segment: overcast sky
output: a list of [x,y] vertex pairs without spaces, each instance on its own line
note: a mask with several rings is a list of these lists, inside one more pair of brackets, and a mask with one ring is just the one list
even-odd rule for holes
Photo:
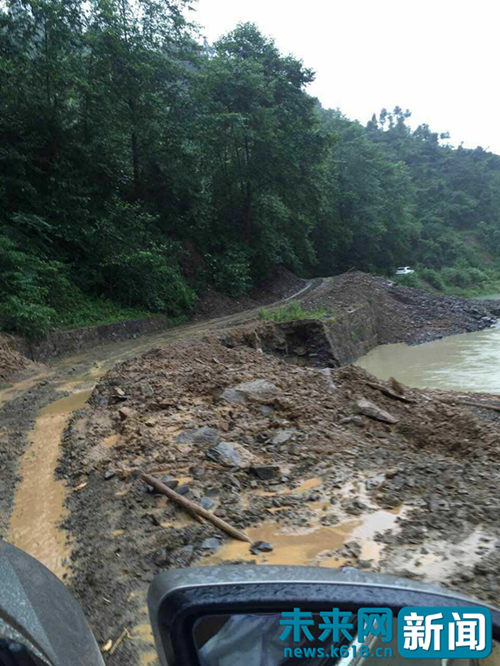
[[196,18],[209,42],[234,28],[239,21],[252,21],[267,35],[274,37],[280,50],[300,58],[316,72],[316,79],[308,91],[318,97],[324,107],[339,108],[349,117],[365,122],[383,107],[390,109],[396,105],[412,110],[412,125],[427,122],[435,132],[450,131],[453,145],[480,146],[500,154],[500,0],[324,0],[198,0]]

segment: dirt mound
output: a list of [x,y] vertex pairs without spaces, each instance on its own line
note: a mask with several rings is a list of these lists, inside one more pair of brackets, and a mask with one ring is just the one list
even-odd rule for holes
[[31,366],[35,365],[25,357],[10,348],[8,338],[4,336],[0,336],[0,383],[6,382],[15,374]]
[[[106,375],[93,392],[90,406],[75,419],[67,433],[63,464],[59,470],[72,487],[68,525],[75,539],[73,589],[82,601],[102,642],[124,627],[147,621],[143,606],[147,585],[158,570],[173,567],[247,561],[295,564],[346,565],[438,581],[490,600],[500,595],[500,580],[487,569],[500,535],[500,502],[497,491],[500,474],[499,412],[460,404],[468,396],[404,388],[393,382],[381,382],[359,368],[321,369],[294,365],[237,342],[234,335],[231,348],[213,339],[152,350],[120,365]],[[136,470],[148,470],[175,486],[180,492],[248,534],[253,541],[271,542],[267,553],[228,538],[210,524],[198,524],[166,498],[153,493],[136,479]],[[123,647],[122,660],[138,664],[137,651],[149,651],[148,642],[139,640]],[[113,599],[114,616],[110,617],[101,597]],[[474,400],[488,404],[496,398],[476,395]]]
[[416,344],[441,338],[448,335],[481,330],[492,325],[499,313],[497,304],[493,301],[489,302],[444,295],[434,292],[401,286],[385,278],[359,272],[353,272],[326,279],[323,287],[305,295],[301,302],[305,310],[314,310],[321,306],[330,308],[336,313],[351,311],[363,303],[369,303],[373,308],[377,321],[379,344],[402,342]]

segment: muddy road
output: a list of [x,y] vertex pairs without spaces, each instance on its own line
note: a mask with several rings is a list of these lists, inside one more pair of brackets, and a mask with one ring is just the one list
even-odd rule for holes
[[[500,414],[487,408],[464,406],[465,395],[406,389],[404,396],[394,398],[394,389],[357,368],[315,368],[315,355],[299,348],[275,357],[259,346],[259,330],[250,327],[248,335],[228,335],[228,331],[256,317],[256,310],[174,329],[155,336],[113,344],[34,370],[0,392],[1,475],[0,498],[0,535],[41,560],[67,583],[80,600],[101,645],[129,631],[111,663],[156,664],[145,604],[147,585],[161,568],[236,562],[312,564],[331,567],[350,566],[438,581],[497,603],[500,596],[500,507],[497,492],[500,470]],[[342,314],[363,300],[378,300],[376,328],[380,342],[417,342],[490,326],[495,306],[429,298],[406,288],[401,291],[376,278],[354,274],[349,278],[318,280],[307,285],[298,296],[307,310],[323,303]],[[132,473],[138,469],[156,471],[183,493],[246,532],[258,547],[230,540],[208,524],[201,525],[138,482]],[[495,398],[477,393],[473,398],[488,405]]]

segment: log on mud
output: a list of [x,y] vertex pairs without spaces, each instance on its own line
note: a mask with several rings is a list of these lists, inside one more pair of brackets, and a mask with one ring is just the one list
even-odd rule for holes
[[144,483],[153,487],[159,492],[178,504],[191,514],[199,516],[210,522],[227,534],[232,537],[239,540],[251,543],[251,539],[247,535],[228,524],[227,522],[219,518],[195,503],[169,488],[155,477],[146,473],[141,473],[141,479]]

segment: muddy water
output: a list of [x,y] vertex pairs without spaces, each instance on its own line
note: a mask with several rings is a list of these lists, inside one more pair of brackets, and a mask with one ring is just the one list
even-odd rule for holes
[[500,393],[500,326],[482,331],[452,336],[435,341],[415,346],[401,344],[381,345],[357,360],[356,365],[384,380],[394,377],[406,385],[417,388],[431,388],[449,390]]
[[16,490],[15,503],[9,530],[8,540],[40,561],[54,573],[61,577],[68,573],[67,560],[70,552],[66,534],[59,526],[65,516],[64,503],[66,490],[63,482],[54,479],[54,471],[57,464],[61,439],[68,417],[71,412],[84,406],[90,395],[90,389],[71,394],[50,404],[40,412],[30,438],[30,445],[22,460],[19,472],[23,479]]

